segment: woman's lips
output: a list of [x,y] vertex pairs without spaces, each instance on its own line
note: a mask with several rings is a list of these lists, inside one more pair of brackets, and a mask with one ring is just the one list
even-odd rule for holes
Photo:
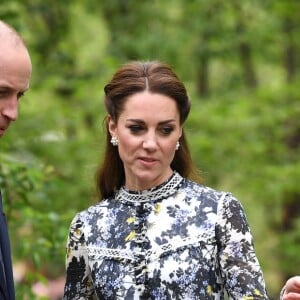
[[156,159],[147,157],[140,157],[139,159],[141,162],[142,163],[145,165],[152,165],[156,163],[157,161]]
[[140,157],[140,159],[148,162],[156,161],[156,159],[152,158],[144,157]]

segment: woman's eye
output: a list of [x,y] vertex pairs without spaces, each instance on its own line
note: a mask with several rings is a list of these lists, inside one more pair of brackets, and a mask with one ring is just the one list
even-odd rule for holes
[[164,135],[168,135],[173,131],[173,127],[163,127],[162,126],[161,131]]
[[128,126],[129,130],[133,133],[137,133],[143,130],[143,127],[139,125],[130,125],[132,126]]

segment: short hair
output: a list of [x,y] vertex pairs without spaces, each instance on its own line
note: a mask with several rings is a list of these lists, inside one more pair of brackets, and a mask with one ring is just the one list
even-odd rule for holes
[[[164,95],[169,97],[175,101],[179,112],[181,126],[185,121],[189,115],[191,104],[185,86],[169,65],[158,61],[143,62],[141,61],[133,61],[122,66],[113,76],[109,83],[104,87],[105,97],[105,105],[107,112],[115,122],[117,121],[127,99],[132,95],[146,90],[150,92]],[[106,145],[103,162],[97,171],[96,178],[97,189],[100,197],[107,198],[113,195],[115,191],[125,184],[125,173],[123,163],[119,155],[117,147],[112,146],[110,142],[111,136],[106,121]],[[201,178],[197,175],[197,171],[193,164],[187,142],[183,131],[179,140],[180,144],[180,148],[176,151],[174,158],[171,164],[171,168],[183,176],[194,179],[201,182]]]

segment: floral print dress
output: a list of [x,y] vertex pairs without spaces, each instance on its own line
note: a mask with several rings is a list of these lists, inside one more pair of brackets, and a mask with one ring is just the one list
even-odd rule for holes
[[150,190],[136,192],[120,188],[113,198],[106,199],[76,215],[71,224],[67,245],[67,258],[66,281],[63,299],[160,299],[224,299],[226,293],[229,299],[268,299],[261,269],[254,251],[252,236],[241,204],[229,193],[219,192],[183,178],[175,171],[168,181]]

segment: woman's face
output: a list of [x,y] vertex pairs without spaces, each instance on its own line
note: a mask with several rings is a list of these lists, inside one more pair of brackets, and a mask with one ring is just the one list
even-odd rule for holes
[[182,133],[182,127],[180,124],[180,117],[175,100],[165,95],[149,93],[147,90],[130,96],[125,102],[123,110],[115,123],[109,115],[108,119],[110,132],[112,136],[116,136],[119,142],[118,149],[121,160],[123,161],[125,173],[125,187],[132,190],[139,190],[148,189],[162,183],[170,177],[172,173],[170,165],[174,157],[176,144]]

